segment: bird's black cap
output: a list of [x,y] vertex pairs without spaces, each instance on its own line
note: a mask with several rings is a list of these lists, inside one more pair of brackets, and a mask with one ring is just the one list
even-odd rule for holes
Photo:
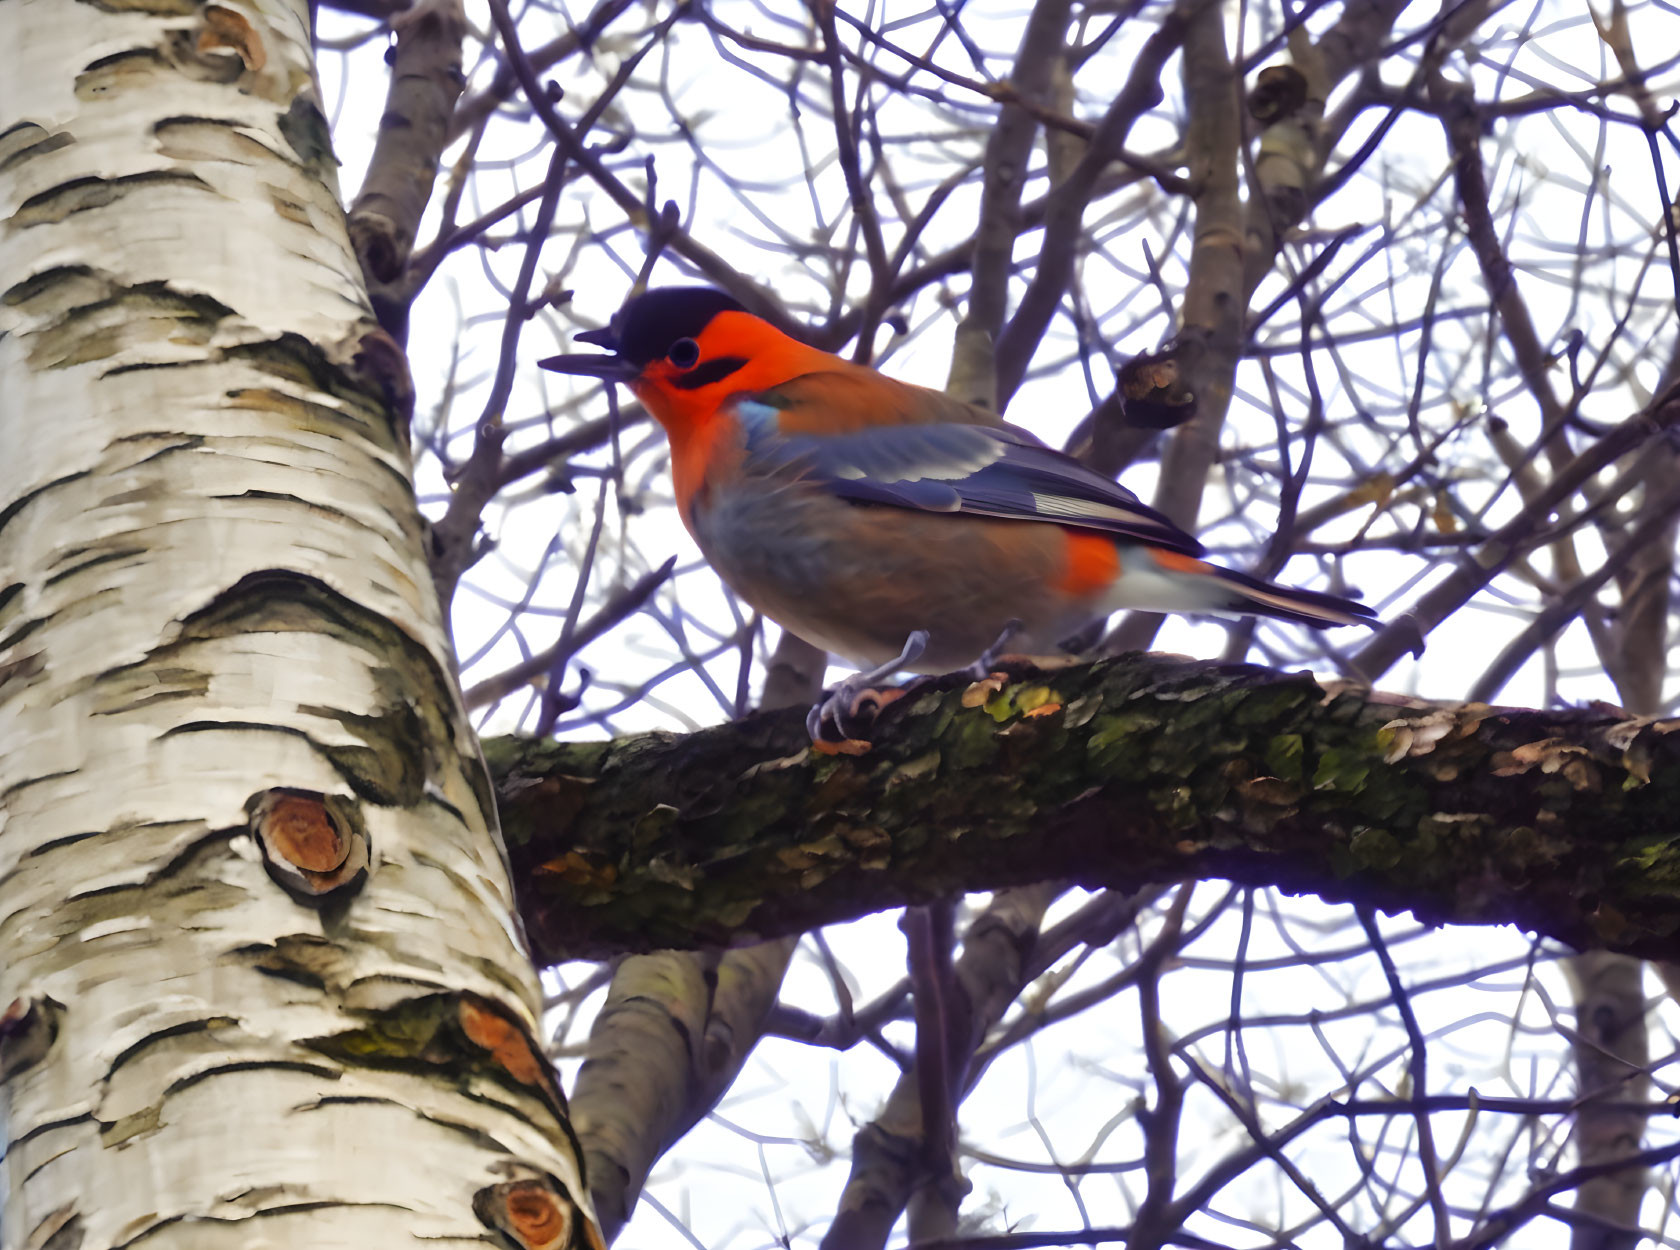
[[633,376],[650,361],[665,355],[675,341],[698,336],[715,315],[724,311],[745,311],[743,304],[721,291],[703,287],[679,287],[650,290],[627,301],[605,328],[576,335],[577,340],[614,352],[608,357],[567,354],[540,360],[540,366],[559,372],[613,378]]

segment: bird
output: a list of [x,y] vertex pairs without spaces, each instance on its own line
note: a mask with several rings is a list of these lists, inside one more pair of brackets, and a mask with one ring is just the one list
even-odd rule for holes
[[574,336],[607,354],[569,353],[540,360],[546,370],[624,384],[665,429],[677,512],[710,566],[749,605],[794,634],[863,670],[811,714],[813,740],[862,686],[900,671],[940,675],[973,665],[981,673],[1001,650],[1046,656],[1087,625],[1120,609],[1263,616],[1320,628],[1374,623],[1374,611],[1355,600],[1319,591],[1282,586],[1206,561],[1200,542],[1124,487],[987,410],[815,348],[780,330],[720,289],[662,286],[631,296],[604,327]]

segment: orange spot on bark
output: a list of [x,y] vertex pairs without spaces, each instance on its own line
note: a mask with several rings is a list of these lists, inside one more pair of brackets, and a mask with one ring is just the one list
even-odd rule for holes
[[566,1245],[569,1240],[571,1220],[569,1211],[546,1185],[535,1180],[512,1185],[506,1195],[506,1214],[510,1230],[529,1247],[557,1247]]
[[238,54],[249,71],[261,70],[266,62],[266,55],[260,37],[245,17],[233,9],[211,4],[204,9],[205,28],[200,32],[197,43],[197,50],[202,53],[218,49],[228,49]]
[[271,847],[291,864],[307,872],[326,873],[338,868],[345,860],[349,843],[320,800],[294,795],[279,797],[267,814],[263,831]]
[[1169,571],[1196,574],[1208,572],[1211,567],[1207,562],[1185,554],[1161,548],[1151,548],[1150,553],[1159,566]]
[[569,850],[563,855],[545,862],[538,866],[538,871],[555,874],[570,884],[586,886],[599,885],[610,885],[617,879],[616,867],[610,863],[597,867],[577,851]]
[[1113,540],[1102,535],[1076,531],[1066,531],[1066,567],[1056,586],[1070,595],[1081,596],[1105,589],[1121,574],[1121,563],[1118,550]]
[[866,740],[848,738],[838,741],[831,741],[824,739],[812,740],[811,750],[819,754],[833,756],[838,755],[857,756],[867,753],[873,745]]
[[463,1031],[472,1042],[490,1053],[492,1060],[523,1085],[542,1085],[545,1069],[536,1056],[525,1033],[500,1013],[487,1009],[468,999],[462,999],[458,1017]]

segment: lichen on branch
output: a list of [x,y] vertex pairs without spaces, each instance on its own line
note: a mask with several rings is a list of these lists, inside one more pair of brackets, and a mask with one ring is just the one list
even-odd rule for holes
[[943,682],[889,707],[863,756],[811,753],[796,713],[772,713],[688,735],[650,734],[588,744],[502,739],[487,743],[526,922],[542,961],[705,943],[740,943],[964,892],[1056,879],[1117,888],[1206,875],[1412,912],[1431,922],[1515,924],[1574,945],[1673,958],[1680,950],[1680,834],[1672,817],[1680,801],[1680,721],[1631,719],[1588,709],[1552,712],[1429,703],[1247,666],[1132,655],[1052,672],[1017,671],[1000,683]]

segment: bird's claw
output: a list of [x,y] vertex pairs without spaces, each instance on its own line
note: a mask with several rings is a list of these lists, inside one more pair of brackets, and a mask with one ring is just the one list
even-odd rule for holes
[[[862,742],[861,735],[886,707],[904,696],[906,688],[855,685],[847,681],[838,687],[808,712],[806,726],[812,742]],[[836,740],[824,731],[830,728],[840,736]]]
[[1019,618],[1010,618],[994,642],[963,672],[973,680],[982,680],[988,677],[1001,658],[1005,655],[1008,644],[1022,631],[1023,623]]
[[[807,734],[815,745],[860,741],[855,732],[871,721],[889,704],[904,695],[901,689],[879,689],[875,685],[917,659],[925,649],[930,635],[926,630],[916,630],[909,635],[899,655],[881,666],[849,677],[809,710],[806,720]],[[860,725],[858,718],[867,708],[868,714]],[[825,732],[830,726],[838,737]]]
[[[868,744],[860,735],[885,707],[903,697],[915,685],[881,689],[875,685],[917,659],[925,650],[929,636],[926,630],[916,630],[909,635],[899,656],[876,668],[850,676],[808,711],[806,722],[807,734],[816,747],[830,753],[861,753]],[[988,679],[1009,644],[1023,629],[1020,619],[1009,620],[993,643],[962,673],[977,682]]]

